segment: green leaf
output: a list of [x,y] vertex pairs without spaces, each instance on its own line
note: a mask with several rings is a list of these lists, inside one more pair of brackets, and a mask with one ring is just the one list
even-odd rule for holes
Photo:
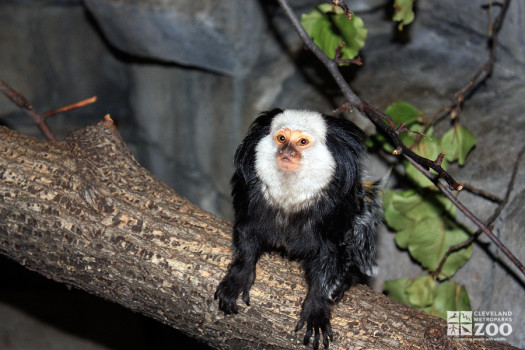
[[431,136],[432,136],[434,128],[430,127],[426,130],[424,135],[420,136],[424,129],[424,125],[417,123],[413,123],[408,127],[408,131],[406,131],[400,134],[400,138],[403,143],[408,147],[412,146],[415,142],[417,137],[424,138],[429,141],[432,140]]
[[334,32],[333,25],[329,17],[325,16],[322,20],[317,21],[314,26],[311,36],[314,41],[321,49],[328,56],[333,59],[335,56],[336,50],[340,44],[343,40],[342,36]]
[[401,278],[393,280],[385,281],[383,285],[383,289],[391,299],[408,305],[408,297],[405,291],[406,287],[410,284],[411,280],[407,278]]
[[427,269],[433,270],[438,266],[441,249],[441,242],[444,236],[443,227],[442,229],[443,223],[439,218],[430,218],[420,221],[415,229],[410,241],[408,245],[408,249],[412,257],[422,264]]
[[[425,194],[425,198],[430,196],[430,200],[437,205],[438,202],[441,209],[442,208],[446,214],[448,214],[451,219],[455,219],[456,217],[457,212],[457,208],[449,199],[444,196],[439,192],[436,192],[430,191]],[[445,216],[442,213],[441,216]]]
[[309,35],[312,36],[311,34],[315,25],[316,22],[326,17],[322,12],[317,9],[315,9],[307,14],[303,14],[301,18],[301,23],[304,28]]
[[437,287],[435,299],[431,309],[429,313],[440,317],[446,320],[447,311],[467,311],[471,310],[470,301],[465,287],[453,281],[449,281],[442,283]]
[[[398,191],[387,190],[383,198],[384,206],[384,216],[388,226],[396,231],[395,242],[401,249],[408,249],[412,257],[422,264],[424,268],[434,271],[438,266],[449,247],[460,243],[468,239],[469,235],[464,228],[455,223],[456,207],[447,199],[435,192],[431,191],[418,192],[414,190]],[[450,278],[472,255],[472,245],[452,253],[446,260],[441,270],[440,279]]]
[[396,192],[392,199],[393,205],[396,210],[404,216],[413,219],[419,219],[419,217],[413,214],[414,209],[417,213],[418,209],[417,209],[423,202],[423,198],[417,191],[413,190],[404,190],[406,191]]
[[420,203],[421,199],[414,190],[410,190],[399,192],[391,190],[387,190],[383,197],[384,216],[388,226],[398,231],[406,228],[412,224],[413,220],[409,219],[405,214],[406,206],[413,207],[419,203]]
[[357,15],[353,14],[351,20],[348,19],[344,13],[343,14],[339,14],[333,17],[333,23],[337,28],[341,35],[345,44],[342,51],[341,59],[354,59],[358,54],[360,49],[364,46],[367,35],[367,29],[365,28],[363,20]]
[[412,23],[414,19],[413,4],[414,0],[395,0],[394,4],[394,8],[395,12],[393,16],[393,20],[400,23],[397,30],[402,30],[403,26]]
[[436,283],[430,274],[426,276],[420,277],[415,279],[411,282],[408,285],[405,289],[407,296],[409,304],[416,307],[421,308],[432,305],[435,296],[436,290]]
[[392,104],[386,108],[385,113],[392,118],[396,126],[400,126],[403,121],[407,126],[417,122],[424,117],[424,113],[409,103],[408,102],[400,101]]
[[463,126],[456,125],[451,129],[443,135],[442,142],[442,146],[445,153],[446,159],[451,162],[457,160],[459,161],[459,165],[464,165],[466,158],[468,154],[476,144],[476,138],[468,129]]
[[[457,271],[460,268],[471,258],[473,249],[473,245],[471,244],[467,247],[461,249],[450,254],[446,260],[441,270],[441,274],[439,276],[440,280],[449,278],[453,276]],[[448,229],[445,233],[448,239],[446,243],[449,247],[464,242],[469,236],[463,229],[459,228],[452,229]],[[440,258],[440,262],[444,255],[444,254]]]
[[[412,257],[422,264],[423,267],[431,271],[435,271],[440,262],[450,247],[465,241],[469,236],[466,232],[456,227],[449,227],[450,223],[438,217],[431,217],[418,222],[411,235],[408,244],[408,249]],[[472,253],[472,246],[453,253],[447,259],[442,269],[443,277],[451,277],[470,257]]]
[[324,14],[331,13],[340,14],[344,14],[344,12],[341,8],[330,3],[325,3],[317,6],[317,8],[320,12]]
[[383,198],[385,218],[388,226],[396,230],[403,230],[409,227],[416,221],[420,221],[426,218],[431,217],[441,218],[447,215],[452,219],[456,216],[456,208],[451,201],[436,192],[430,191],[426,191],[422,194],[414,190],[396,191],[386,190]]
[[302,15],[301,23],[307,32],[317,45],[331,58],[335,57],[336,50],[342,42],[346,43],[341,52],[341,59],[353,59],[358,55],[359,51],[364,45],[368,30],[364,27],[364,23],[360,17],[354,14],[350,21],[346,16],[343,10],[330,4],[321,4],[312,11]]
[[413,197],[418,198],[418,202],[411,207],[407,207],[403,211],[400,207],[401,203],[397,202],[396,201],[395,206],[400,209],[407,218],[419,221],[428,218],[433,218],[435,217],[442,218],[448,214],[451,218],[455,218],[456,212],[456,208],[451,201],[441,195],[440,193],[426,190],[428,191],[422,191],[422,194],[414,191]]
[[395,241],[398,247],[402,249],[407,249],[410,241],[410,237],[413,232],[415,228],[416,224],[415,222],[410,222],[412,223],[403,230],[397,231],[395,235]]

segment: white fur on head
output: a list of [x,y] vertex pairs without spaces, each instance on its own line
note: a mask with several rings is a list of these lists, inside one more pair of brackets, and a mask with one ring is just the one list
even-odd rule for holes
[[[279,207],[288,212],[293,212],[306,208],[314,202],[321,193],[322,189],[328,185],[334,174],[336,165],[335,161],[325,142],[327,126],[321,114],[312,111],[292,110],[285,110],[280,114],[275,116],[271,124],[270,133],[261,139],[256,148],[256,160],[255,165],[256,171],[263,184],[263,192],[266,198],[271,204]],[[302,151],[301,166],[295,171],[283,171],[277,164],[277,155],[278,147],[274,140],[273,134],[284,127],[293,130],[301,130],[313,136],[315,143],[310,147]]]

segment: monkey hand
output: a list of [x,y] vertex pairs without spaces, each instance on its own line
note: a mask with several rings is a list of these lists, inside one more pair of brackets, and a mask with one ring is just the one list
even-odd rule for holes
[[308,345],[308,344],[313,333],[314,334],[313,345],[314,350],[318,350],[320,339],[320,334],[322,331],[323,343],[325,349],[328,349],[329,341],[333,341],[333,335],[330,322],[331,313],[330,310],[330,302],[328,299],[321,297],[312,297],[308,296],[304,302],[301,317],[298,322],[295,329],[296,332],[303,328],[306,322],[306,332],[304,338],[304,345]]
[[249,289],[250,285],[244,287],[238,283],[235,283],[235,280],[228,274],[219,285],[214,295],[214,299],[219,301],[219,308],[226,314],[238,314],[237,298],[242,291],[242,299],[249,307],[250,303],[249,294]]

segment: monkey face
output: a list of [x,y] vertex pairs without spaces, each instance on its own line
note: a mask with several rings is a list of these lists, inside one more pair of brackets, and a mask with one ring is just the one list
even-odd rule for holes
[[257,175],[262,182],[262,191],[269,202],[291,212],[305,208],[312,204],[332,178],[336,167],[336,162],[326,143],[327,125],[322,115],[316,112],[291,110],[286,110],[274,117],[271,123],[269,133],[260,139],[255,149],[255,170]]
[[313,146],[315,142],[315,140],[313,136],[301,130],[292,130],[287,128],[283,128],[274,133],[274,142],[276,143],[277,147],[276,161],[279,168],[284,171],[293,171],[301,167],[302,152],[307,149]]

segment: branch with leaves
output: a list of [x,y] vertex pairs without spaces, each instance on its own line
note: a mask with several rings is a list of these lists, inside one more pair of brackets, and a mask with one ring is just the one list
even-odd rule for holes
[[[456,207],[493,241],[518,268],[525,276],[525,268],[521,262],[503,244],[486,225],[467,208],[448,190],[462,190],[462,185],[451,176],[442,166],[440,157],[433,160],[422,157],[414,152],[401,141],[399,128],[393,129],[389,122],[391,118],[362,99],[352,90],[339,70],[337,62],[332,58],[328,57],[321,48],[319,48],[303,27],[286,0],[278,0],[279,3],[305,45],[326,67],[340,88],[348,104],[368,117],[376,126],[382,132],[389,137],[396,149],[393,154],[402,156],[428,178]],[[493,37],[499,29],[506,11],[502,11],[496,22],[499,26],[493,26]],[[447,184],[448,188],[443,185],[440,180],[444,180]],[[431,172],[432,169],[435,173]]]
[[[499,201],[499,205],[491,216],[486,222],[485,226],[490,227],[500,214],[504,207],[508,202],[511,193],[513,189],[514,184],[518,170],[519,165],[522,157],[525,152],[525,146],[519,152],[516,160],[514,166],[510,181],[509,182],[504,199],[494,198],[492,199]],[[440,262],[438,267],[433,273],[436,277],[441,272],[447,258],[454,252],[469,246],[469,245],[473,243],[482,232],[483,231],[479,229],[465,241],[457,245],[451,246],[447,251]]]

